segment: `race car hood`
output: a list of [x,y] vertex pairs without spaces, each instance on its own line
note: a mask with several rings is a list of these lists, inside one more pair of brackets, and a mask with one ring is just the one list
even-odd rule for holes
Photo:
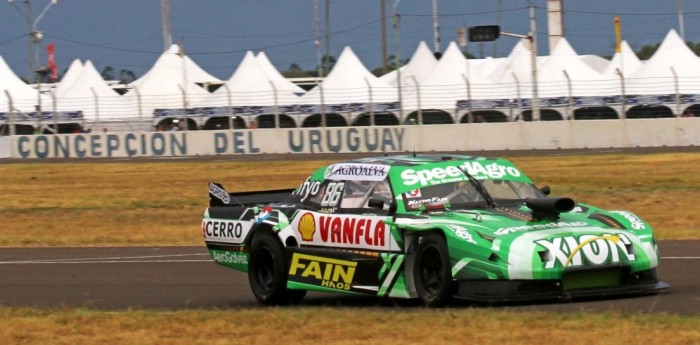
[[445,230],[451,257],[456,266],[463,261],[463,266],[453,269],[453,275],[457,276],[460,270],[472,268],[480,261],[480,270],[489,271],[488,277],[502,276],[511,279],[559,279],[563,271],[618,266],[629,266],[633,272],[649,269],[658,266],[657,248],[650,226],[631,213],[623,211],[606,211],[581,204],[571,211],[562,213],[557,217],[535,220],[527,206],[489,208],[480,210],[435,212],[404,220],[399,219],[397,223],[418,230],[441,228]]

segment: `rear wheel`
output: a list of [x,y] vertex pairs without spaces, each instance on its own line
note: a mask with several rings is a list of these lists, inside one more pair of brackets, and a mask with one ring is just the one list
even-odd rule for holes
[[454,291],[451,273],[450,262],[447,247],[444,239],[438,233],[432,233],[420,238],[418,246],[415,255],[415,261],[413,275],[416,288],[419,297],[426,306],[433,307],[443,306],[449,302],[452,296]]
[[268,305],[280,305],[295,304],[301,302],[306,293],[306,290],[290,290],[286,288],[288,273],[287,274],[286,260],[284,250],[281,244],[273,234],[268,232],[264,232],[255,236],[253,240],[251,254],[251,260],[248,269],[249,282],[253,293],[258,300],[263,304]]

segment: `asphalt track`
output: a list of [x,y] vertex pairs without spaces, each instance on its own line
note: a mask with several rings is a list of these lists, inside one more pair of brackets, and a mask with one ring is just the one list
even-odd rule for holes
[[[0,248],[0,306],[11,307],[67,308],[82,307],[104,310],[149,309],[161,310],[257,308],[261,307],[250,291],[246,274],[222,267],[211,261],[203,245],[191,247],[164,247]],[[590,299],[555,303],[480,305],[457,302],[454,307],[466,307],[567,312],[572,311],[612,311],[636,313],[664,313],[688,315],[700,315],[700,240],[682,241],[659,241],[662,256],[659,271],[661,279],[671,284],[671,288],[659,294],[621,298]],[[309,306],[369,307],[392,308],[398,305],[403,308],[419,307],[415,301],[389,301],[371,297],[316,293],[310,293],[301,304]]]

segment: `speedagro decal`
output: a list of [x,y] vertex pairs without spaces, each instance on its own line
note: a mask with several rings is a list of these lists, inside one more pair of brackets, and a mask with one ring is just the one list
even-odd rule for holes
[[580,227],[587,226],[588,224],[584,222],[552,222],[554,223],[541,224],[529,225],[514,227],[504,228],[500,228],[493,233],[496,235],[505,235],[521,231],[540,230],[559,228]]
[[604,235],[600,236],[590,235],[583,235],[579,237],[570,236],[539,240],[535,241],[535,243],[545,248],[546,252],[540,253],[546,269],[552,269],[558,264],[564,267],[577,267],[587,265],[599,265],[617,263],[623,258],[629,261],[635,261],[636,257],[632,250],[631,242],[625,235],[620,234],[616,235]]
[[463,169],[478,179],[501,179],[505,177],[519,178],[522,174],[516,167],[502,165],[494,163],[483,165],[481,162],[475,161],[473,162],[465,162],[459,166],[436,167],[431,169],[416,170],[412,169],[407,169],[402,172],[401,176],[404,185],[408,186],[418,184],[421,186],[426,186],[452,182],[463,181],[466,177],[459,168]]
[[377,164],[349,163],[342,163],[338,164],[329,165],[325,173],[325,178],[332,180],[368,181],[382,181],[387,177],[389,170],[389,166],[385,165]]
[[357,262],[328,258],[306,254],[294,253],[291,261],[289,273],[290,280],[298,281],[329,288],[343,290],[350,290],[355,271],[357,266]]

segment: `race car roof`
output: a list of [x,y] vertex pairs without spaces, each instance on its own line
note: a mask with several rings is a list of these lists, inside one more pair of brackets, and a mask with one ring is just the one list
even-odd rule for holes
[[348,163],[362,163],[383,164],[393,166],[415,166],[427,164],[436,163],[447,161],[463,161],[488,160],[497,159],[497,158],[478,156],[456,155],[445,155],[431,154],[427,155],[424,154],[420,155],[398,155],[384,156],[361,158],[348,161]]

